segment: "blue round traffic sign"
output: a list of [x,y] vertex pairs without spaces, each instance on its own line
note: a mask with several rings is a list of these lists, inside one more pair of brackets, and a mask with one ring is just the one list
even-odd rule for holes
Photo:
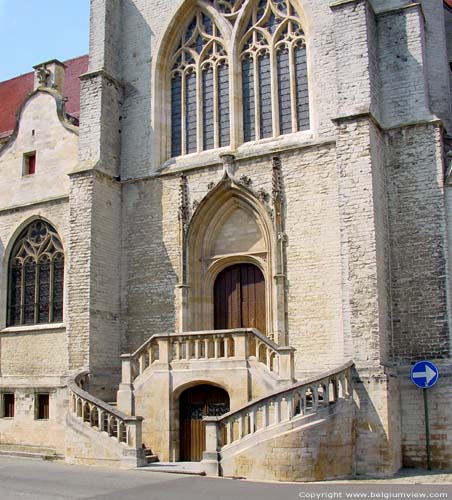
[[439,370],[437,366],[433,363],[429,361],[424,360],[416,363],[412,368],[410,377],[412,382],[418,387],[424,389],[430,388],[434,386],[437,382],[439,377]]

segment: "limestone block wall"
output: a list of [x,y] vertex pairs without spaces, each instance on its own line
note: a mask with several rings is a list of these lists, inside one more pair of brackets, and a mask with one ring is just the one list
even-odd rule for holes
[[399,389],[396,372],[390,369],[374,368],[356,369],[354,380],[354,399],[356,407],[354,427],[355,437],[355,473],[362,475],[375,475],[383,477],[391,476],[401,467],[402,463],[401,441],[402,433],[400,415],[401,411]]
[[391,256],[393,339],[393,354],[396,364],[424,358],[432,359],[450,356],[450,343],[447,313],[447,261],[446,218],[444,194],[441,131],[438,125],[433,124],[394,131],[387,135],[386,144],[388,198],[391,247]]
[[70,263],[68,291],[69,321],[69,360],[71,369],[75,370],[84,367],[89,367],[93,374],[92,388],[101,397],[112,397],[119,379],[121,345],[120,300],[120,256],[121,232],[120,221],[121,197],[119,183],[105,174],[91,169],[71,175],[70,216],[70,242],[69,247]]
[[[24,378],[18,387],[16,380],[14,386],[3,386],[3,379],[1,379],[0,392],[15,390],[15,415],[13,419],[5,418],[0,419],[0,444],[24,445],[55,449],[57,453],[64,455],[65,451],[65,417],[68,404],[67,388],[55,387],[55,381],[50,377],[42,376],[34,383]],[[49,393],[49,420],[37,420],[36,398],[38,393]]]
[[[427,465],[425,431],[425,420],[423,390],[414,386],[410,379],[410,366],[403,366],[398,369],[402,410],[401,417],[403,462],[404,466],[425,468]],[[450,420],[450,411],[452,366],[447,362],[436,360],[440,373],[440,377],[434,388],[428,390],[428,395],[432,464],[433,468],[449,469],[452,465],[451,441],[452,437],[452,426]]]
[[253,445],[236,453],[224,450],[225,457],[220,462],[222,476],[227,477],[244,477],[248,479],[278,481],[314,481],[351,476],[353,472],[353,405],[350,400],[338,404],[336,412],[326,416],[321,420],[285,431],[268,439],[260,438],[260,442],[254,441]]
[[382,122],[387,126],[422,119],[430,115],[429,104],[428,70],[426,66],[425,41],[425,28],[423,12],[419,4],[412,4],[410,8],[399,10],[392,10],[382,13],[378,16],[378,47],[379,57],[378,61],[381,78],[382,110],[381,108]]

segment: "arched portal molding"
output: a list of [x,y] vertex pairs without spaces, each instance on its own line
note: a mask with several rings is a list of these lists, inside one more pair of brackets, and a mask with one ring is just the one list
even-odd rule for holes
[[[250,263],[256,265],[263,273],[266,284],[266,310],[267,331],[271,337],[279,343],[284,343],[285,329],[283,322],[285,315],[285,303],[278,300],[279,288],[284,287],[286,283],[277,278],[279,261],[277,254],[280,247],[273,209],[263,199],[262,193],[258,193],[232,174],[232,158],[223,159],[225,166],[222,178],[200,202],[190,220],[181,224],[181,274],[180,278],[181,302],[181,316],[179,324],[181,331],[197,331],[214,329],[213,310],[213,290],[215,279],[222,270],[231,265],[242,263]],[[239,251],[234,251],[233,245],[224,255],[213,251],[219,234],[236,211],[242,211],[245,218],[253,223],[261,236],[258,247],[248,251],[238,245]],[[240,243],[240,227],[237,227],[237,238]]]

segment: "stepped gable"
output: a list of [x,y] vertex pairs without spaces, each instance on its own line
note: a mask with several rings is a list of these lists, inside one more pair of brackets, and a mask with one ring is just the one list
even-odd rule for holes
[[[30,72],[25,74],[0,83],[0,139],[7,137],[12,133],[15,127],[16,119],[16,115],[20,107],[26,98],[33,90],[34,72]],[[68,114],[78,118],[80,113],[80,89],[79,76],[88,70],[88,54],[63,62],[67,66],[65,76],[65,96],[67,97],[66,110]]]

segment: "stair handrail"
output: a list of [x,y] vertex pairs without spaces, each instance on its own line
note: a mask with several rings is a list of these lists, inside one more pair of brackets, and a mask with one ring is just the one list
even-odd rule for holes
[[[289,421],[296,417],[317,411],[321,407],[326,407],[340,399],[348,399],[351,395],[352,388],[351,383],[351,369],[355,363],[351,360],[338,367],[310,377],[260,398],[253,400],[238,408],[218,417],[204,417],[203,420],[206,424],[206,434],[207,438],[206,453],[215,453],[221,449],[269,427],[274,424],[278,424],[284,421]],[[257,429],[257,410],[262,410],[262,427]],[[270,422],[268,411],[271,405],[274,409],[274,421]],[[285,418],[281,413],[281,404],[284,399],[286,406],[286,413]],[[307,390],[312,390],[312,394],[309,394],[309,407],[307,403]],[[333,382],[334,394],[330,393],[330,382]],[[234,423],[238,423],[238,431],[234,432]],[[318,387],[323,387],[320,395]],[[295,408],[296,403],[300,408]]]
[[73,377],[68,379],[67,383],[71,398],[69,409],[72,413],[97,430],[107,432],[109,436],[115,438],[118,442],[123,443],[133,448],[138,449],[142,448],[142,425],[143,417],[139,416],[131,416],[126,414],[92,395],[81,387],[83,381],[90,373],[86,370],[82,370]]
[[[159,354],[162,360],[165,356],[168,363],[171,359],[171,354],[167,346],[163,346],[163,342],[167,342],[179,338],[190,339],[190,338],[230,336],[235,337],[242,337],[245,341],[242,349],[237,349],[246,360],[250,357],[248,337],[251,335],[256,339],[256,347],[255,356],[259,361],[259,352],[260,346],[264,346],[265,350],[265,354],[263,362],[269,370],[277,372],[281,379],[293,380],[294,364],[294,353],[295,349],[289,346],[280,346],[255,328],[238,328],[234,329],[195,331],[165,334],[153,334],[139,347],[132,353],[124,354],[120,356],[123,364],[123,371],[122,382],[128,384],[132,384],[137,377],[153,362],[153,353],[152,346],[156,341],[161,348],[159,352],[164,350],[166,355],[162,356],[163,352]],[[278,363],[273,362],[276,355]]]

